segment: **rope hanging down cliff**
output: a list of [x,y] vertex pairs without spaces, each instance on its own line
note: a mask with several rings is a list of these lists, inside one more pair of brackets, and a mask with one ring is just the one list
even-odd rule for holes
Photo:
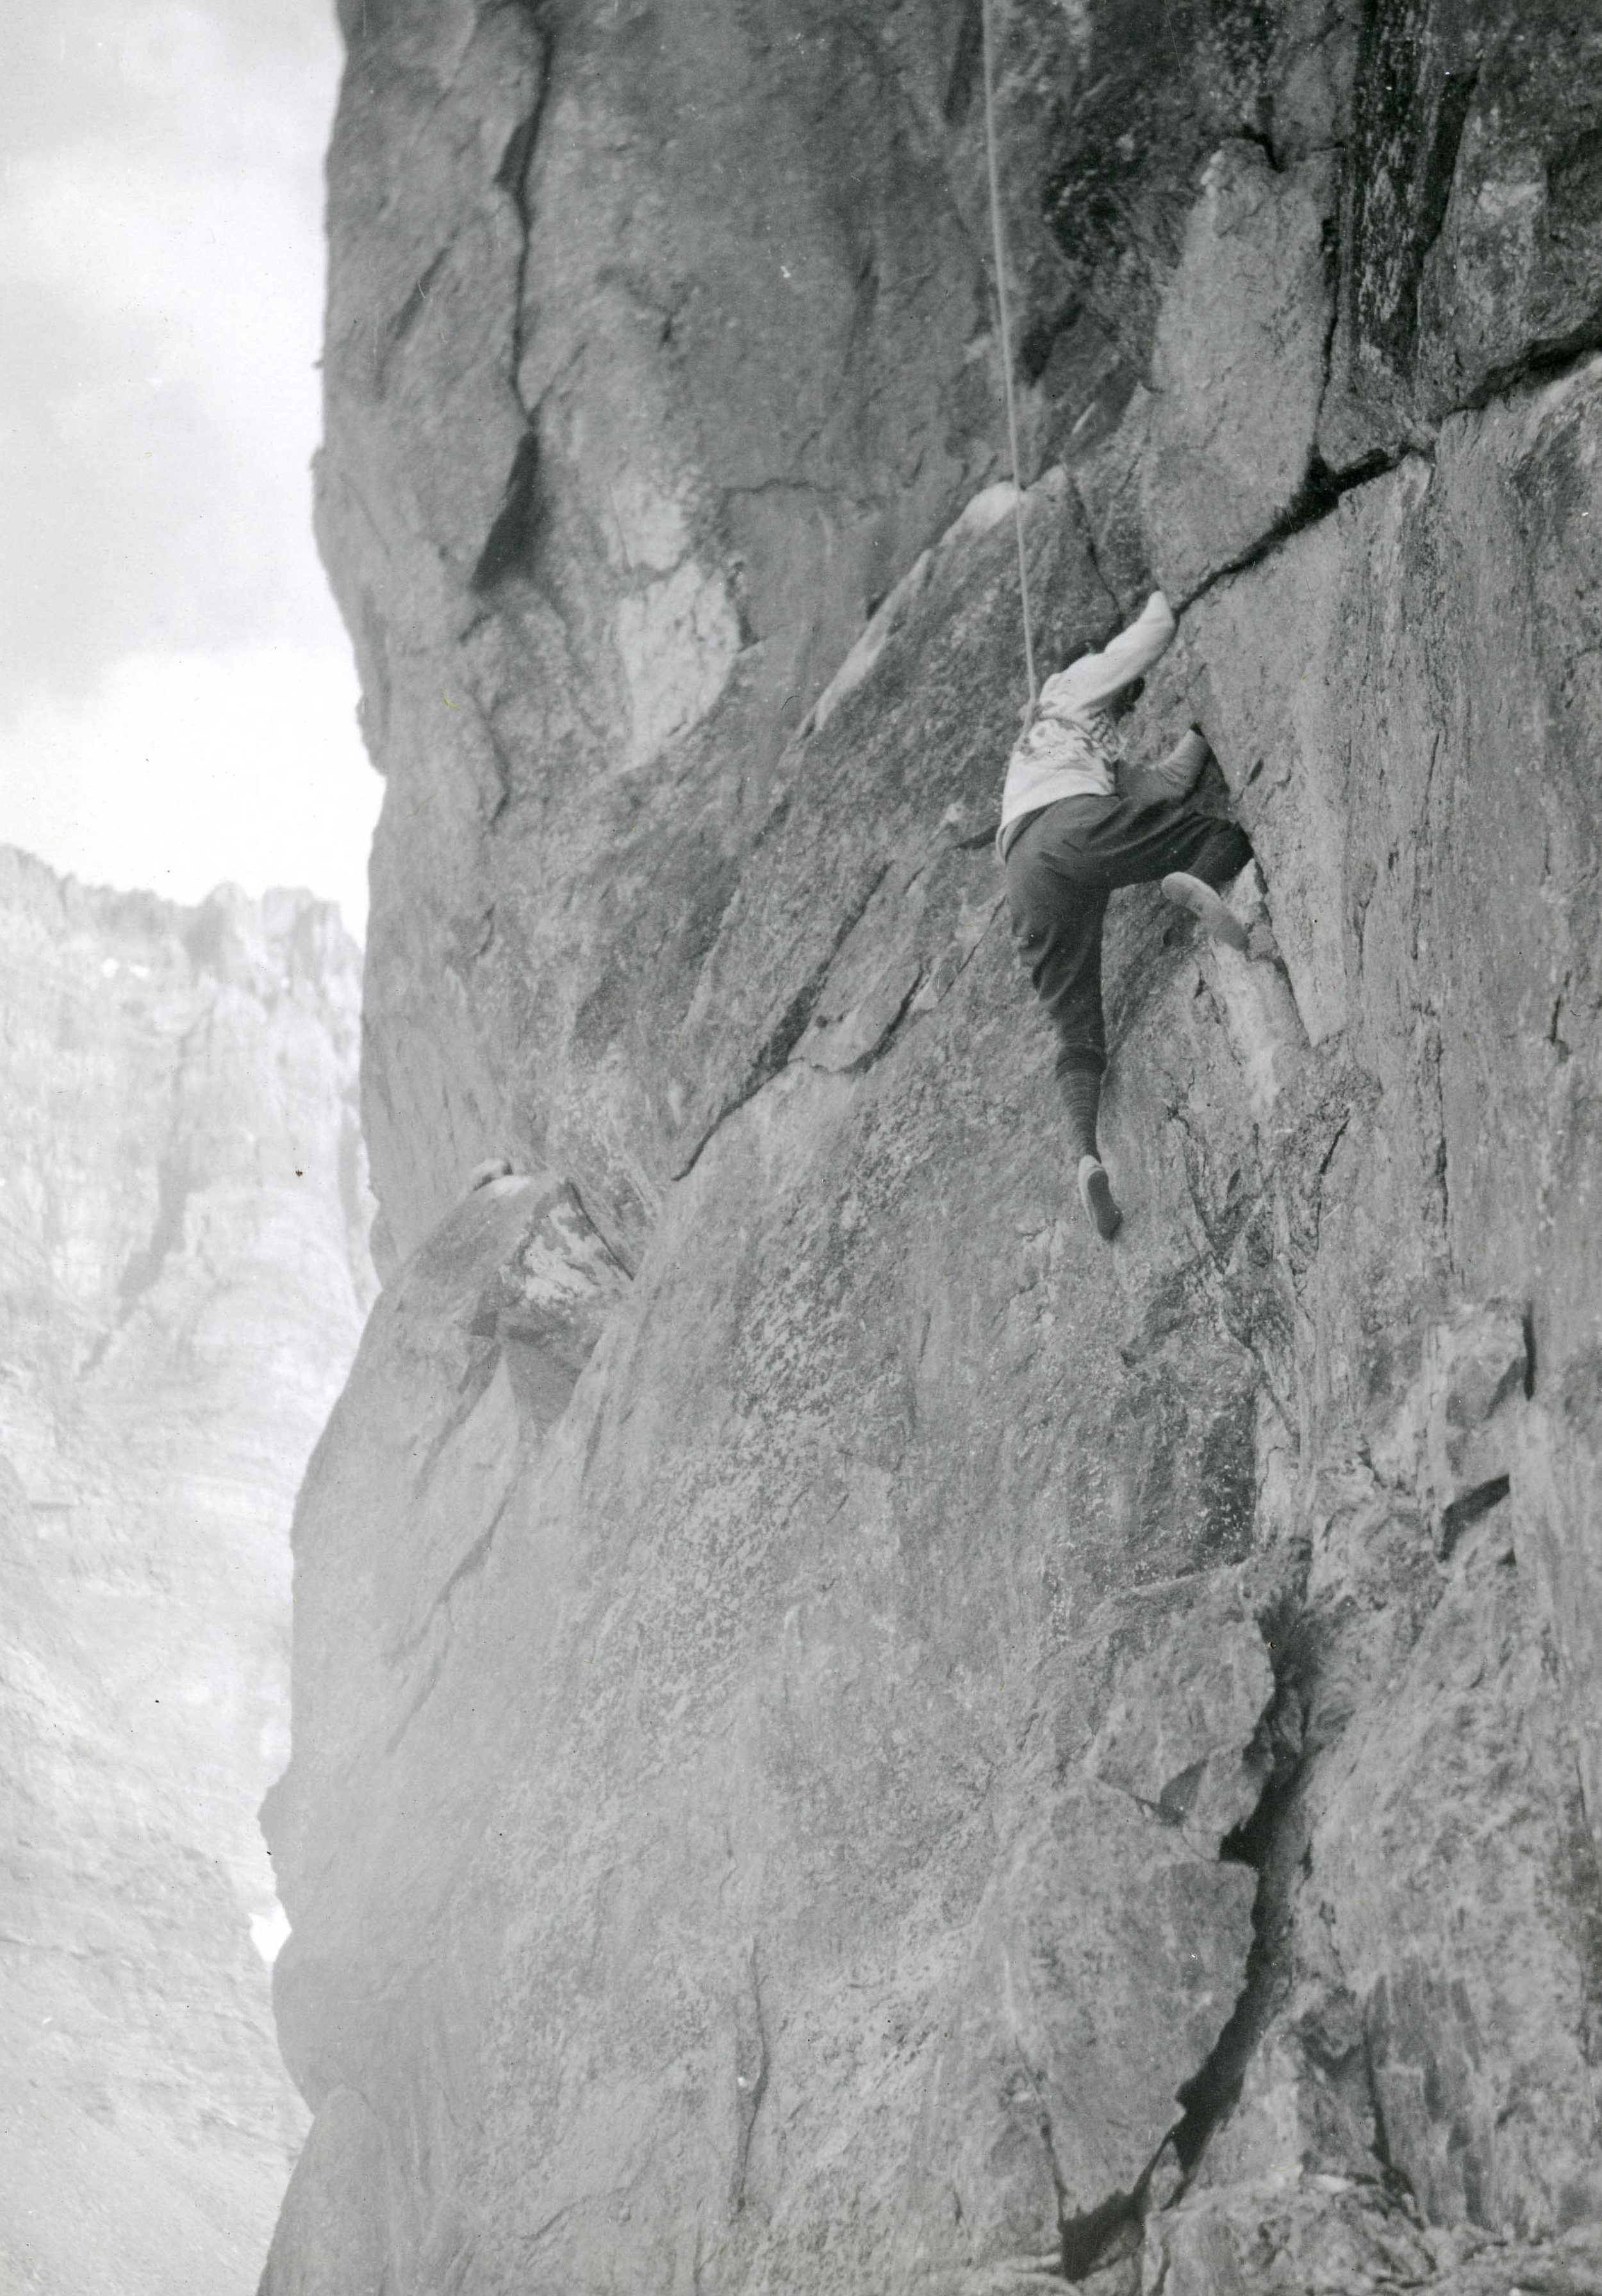
[[998,184],[995,115],[991,0],[982,0],[982,35],[988,185],[1006,405],[1015,496],[1014,511],[1019,570],[1028,701],[1025,731],[1033,718],[1037,691],[1023,512],[1023,494],[1016,425],[1015,388],[1007,293],[1006,251]]

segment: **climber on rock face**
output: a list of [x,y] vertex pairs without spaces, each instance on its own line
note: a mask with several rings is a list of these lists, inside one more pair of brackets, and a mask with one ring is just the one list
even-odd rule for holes
[[1123,766],[1117,722],[1138,699],[1138,683],[1168,647],[1177,625],[1165,596],[1154,591],[1139,618],[1102,651],[1085,654],[1043,685],[1031,724],[1010,755],[997,847],[1005,862],[1014,943],[1059,1032],[1056,1076],[1072,1126],[1080,1198],[1100,1236],[1110,1242],[1122,1221],[1097,1144],[1097,1120],[1105,1056],[1101,980],[1102,924],[1110,892],[1116,887],[1159,880],[1164,897],[1192,912],[1214,935],[1244,950],[1248,937],[1219,893],[1253,858],[1250,843],[1240,827],[1193,800],[1192,792],[1210,753],[1204,735],[1194,726],[1167,755],[1147,767]]

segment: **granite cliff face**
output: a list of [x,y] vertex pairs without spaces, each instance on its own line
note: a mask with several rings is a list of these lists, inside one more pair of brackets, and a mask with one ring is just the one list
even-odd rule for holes
[[[294,1932],[275,1980],[284,2051],[316,2117],[268,2262],[267,2295],[800,2290],[1000,2296],[1082,2281],[1112,2296],[1602,2289],[1602,1976],[1597,958],[1602,565],[1602,26],[1582,0],[1288,0],[1005,8],[999,110],[1024,398],[1026,528],[1044,662],[1107,636],[1154,579],[1182,607],[1180,636],[1140,703],[1138,741],[1205,725],[1261,863],[1236,890],[1279,955],[1238,960],[1138,890],[1114,900],[1107,948],[1114,1051],[1103,1138],[1129,1220],[1108,1252],[1073,1199],[1047,1037],[1009,953],[989,832],[1022,691],[1020,630],[982,201],[978,9],[964,4],[349,5],[350,62],[334,145],[322,544],[363,660],[368,740],[387,776],[366,975],[364,1090],[388,1282],[298,1514],[294,1755],[267,1820]],[[463,1196],[469,1167],[497,1155],[515,1171]]]
[[275,2048],[266,1963],[281,1920],[255,1809],[286,1752],[290,1514],[302,1465],[351,1357],[373,1287],[364,1249],[368,1206],[355,1106],[359,957],[331,907],[296,893],[251,902],[225,888],[196,909],[65,883],[28,856],[0,849],[0,1135],[4,1333],[0,1363],[0,1554],[6,1653],[0,1685],[0,2280],[8,2291],[153,2296],[246,2289],[255,2277],[306,2119]]

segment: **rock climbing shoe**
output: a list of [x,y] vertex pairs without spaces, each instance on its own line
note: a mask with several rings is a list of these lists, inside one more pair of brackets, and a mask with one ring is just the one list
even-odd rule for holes
[[1109,1177],[1098,1158],[1087,1154],[1080,1158],[1078,1168],[1078,1185],[1081,1201],[1089,1216],[1103,1241],[1111,1242],[1121,1226],[1122,1216],[1113,1196]]
[[1162,877],[1160,890],[1166,899],[1191,912],[1214,937],[1243,953],[1248,947],[1248,935],[1246,928],[1233,915],[1219,894],[1200,879],[1179,871]]

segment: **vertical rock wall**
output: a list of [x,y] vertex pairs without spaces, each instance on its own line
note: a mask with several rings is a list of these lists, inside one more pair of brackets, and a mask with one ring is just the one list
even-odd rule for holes
[[[316,2118],[268,2264],[267,2292],[898,2291],[999,2296],[1085,2279],[1110,2296],[1428,2286],[1463,2296],[1601,2287],[1597,1466],[1597,467],[1602,429],[1602,29],[1575,4],[1015,6],[1000,11],[1002,152],[1024,390],[1025,526],[1044,661],[1105,638],[1154,580],[1182,616],[1134,724],[1141,745],[1203,722],[1260,858],[1234,897],[1272,954],[1236,959],[1137,890],[1111,911],[1106,1151],[1130,1218],[1109,1253],[1073,1200],[1047,1040],[1008,952],[990,832],[1022,684],[1015,570],[987,280],[974,7],[414,7],[350,3],[350,64],[333,155],[324,548],[363,658],[369,740],[388,776],[367,966],[366,1113],[392,1275],[303,1492],[297,1537],[295,1753],[269,1821],[295,1933],[276,1975],[284,2049]],[[462,1200],[466,1168],[496,1153],[517,1170]]]
[[372,1285],[364,1251],[367,1202],[355,1103],[359,956],[328,906],[287,892],[257,904],[225,889],[196,909],[64,883],[26,855],[0,851],[0,1564],[6,1653],[0,1680],[0,2278],[8,2291],[152,2296],[251,2286],[306,2121],[274,2046],[266,1964],[283,1922],[255,1809],[286,1751],[290,1513],[300,1469],[353,1352]]

